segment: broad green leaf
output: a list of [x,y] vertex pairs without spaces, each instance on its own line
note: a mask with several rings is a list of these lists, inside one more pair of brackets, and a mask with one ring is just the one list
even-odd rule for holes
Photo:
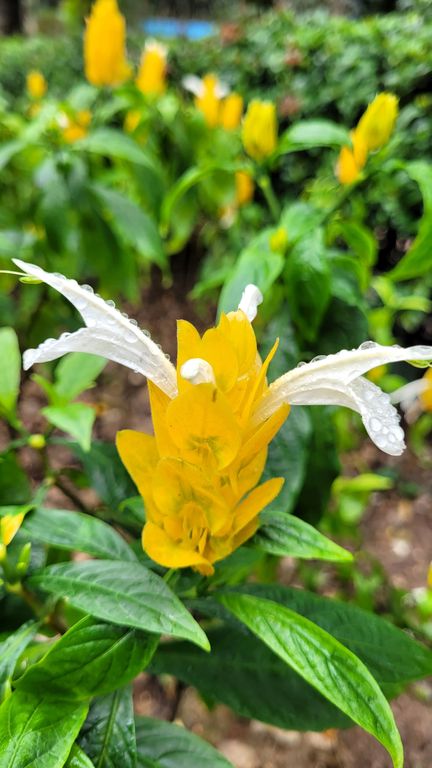
[[260,516],[260,528],[251,543],[260,549],[275,555],[325,560],[330,561],[349,561],[353,559],[352,554],[324,536],[313,527],[299,518],[284,512],[272,511],[264,511]]
[[0,328],[0,357],[2,361],[0,368],[0,414],[3,412],[6,417],[14,417],[16,404],[18,396],[20,383],[21,359],[18,341],[15,331],[11,328]]
[[0,149],[0,171],[4,169],[11,159],[22,150],[25,146],[25,142],[20,139],[16,139],[6,143],[3,143]]
[[373,266],[376,260],[378,250],[378,246],[376,238],[374,234],[369,228],[357,221],[350,220],[342,221],[337,220],[333,226],[341,237],[343,238],[353,252],[357,256],[368,266]]
[[281,215],[280,224],[286,229],[288,237],[288,243],[293,244],[302,237],[314,230],[320,223],[322,219],[322,211],[314,208],[309,204],[302,202],[295,202],[284,208]]
[[74,744],[72,748],[67,761],[65,764],[65,768],[95,768],[94,764],[90,759],[78,745]]
[[192,167],[187,170],[172,186],[162,202],[161,211],[161,230],[165,235],[168,231],[171,217],[176,206],[181,197],[190,189],[215,170],[214,166],[207,166],[203,168]]
[[106,624],[87,616],[74,625],[53,645],[39,662],[31,666],[16,682],[17,689],[28,691],[47,690],[64,698],[87,699],[93,696],[106,694],[131,681],[148,665],[158,643],[158,638],[138,630]]
[[328,120],[314,120],[300,121],[296,123],[283,133],[279,142],[277,152],[278,155],[305,149],[311,149],[317,147],[340,147],[344,145],[350,145],[350,137],[347,129],[339,125]]
[[[211,644],[211,653],[207,654],[184,641],[160,645],[150,664],[149,670],[156,674],[169,674],[196,688],[208,703],[223,703],[241,716],[262,721],[285,729],[307,731],[311,730],[320,731],[333,727],[347,727],[353,723],[273,653],[259,640],[231,617],[231,624],[226,623],[208,633]],[[199,600],[196,609],[205,615],[207,600]],[[220,618],[219,614],[210,612],[211,617]]]
[[110,157],[127,161],[152,168],[153,164],[150,156],[131,138],[120,131],[110,128],[101,128],[88,134],[85,138],[80,141],[75,143],[72,148],[77,151],[86,151],[100,155],[104,157]]
[[11,505],[15,506],[22,505],[27,505],[31,498],[32,493],[27,475],[21,468],[14,452],[11,452],[0,455],[0,497],[2,505]]
[[69,447],[82,463],[91,486],[98,494],[103,502],[114,511],[126,499],[136,495],[137,490],[121,462],[115,445],[98,441],[93,441],[88,452],[83,451],[77,444]]
[[124,242],[133,247],[146,262],[154,262],[163,268],[167,266],[167,260],[162,241],[155,221],[132,200],[122,193],[96,183],[92,185],[92,190],[101,203],[109,218],[109,222],[118,233]]
[[[308,450],[306,468],[302,487],[296,502],[295,511],[298,516],[308,522],[313,524],[317,523],[325,512],[330,499],[333,481],[340,474],[340,465],[337,447],[337,438],[330,407],[316,406],[307,410],[312,429]],[[316,492],[319,486],[319,493]]]
[[349,650],[339,643],[335,638],[307,619],[291,610],[272,601],[244,594],[229,593],[218,596],[218,600],[243,623],[276,654],[321,693],[385,746],[392,758],[395,768],[403,768],[403,748],[391,709],[376,681],[362,662]]
[[57,696],[51,696],[44,691],[32,692],[17,690],[0,706],[0,768],[62,768],[66,761],[88,711],[88,703],[62,699]]
[[424,211],[420,221],[417,236],[412,245],[396,266],[387,276],[397,281],[410,279],[428,274],[432,266],[432,251],[431,247],[432,237],[432,165],[428,162],[422,160],[405,164],[405,169],[408,174],[419,186],[423,197]]
[[284,258],[282,254],[271,249],[270,242],[274,229],[266,229],[250,241],[246,248],[241,252],[230,278],[225,284],[221,293],[218,306],[218,313],[231,311],[237,308],[243,291],[247,284],[252,283],[258,286],[265,297],[273,284],[282,271],[284,263]]
[[61,402],[53,404],[65,404],[73,400],[84,391],[92,386],[99,375],[106,365],[107,359],[92,354],[78,353],[71,353],[62,358],[55,369],[55,382],[54,386],[55,392]]
[[92,429],[96,416],[95,410],[91,407],[83,403],[70,403],[60,406],[47,406],[40,411],[50,423],[59,429],[69,434],[77,440],[81,448],[86,452],[90,450]]
[[90,708],[89,713],[79,736],[79,743],[92,760],[97,768],[135,768],[137,754],[136,749],[135,728],[133,708],[132,691],[130,687],[119,688],[115,692],[95,699]]
[[175,724],[147,717],[136,717],[137,754],[137,768],[233,768],[232,764],[209,744],[184,728]]
[[21,530],[29,539],[70,551],[77,550],[104,559],[113,559],[127,561],[136,561],[135,555],[124,539],[111,526],[96,518],[80,512],[65,510],[38,508],[26,517]]
[[0,701],[3,699],[8,689],[9,682],[12,677],[16,663],[19,657],[33,638],[38,628],[38,623],[31,621],[25,623],[18,629],[3,640],[0,644]]
[[308,341],[314,341],[330,300],[330,271],[322,231],[318,228],[297,241],[288,256],[284,270],[284,279],[286,287],[286,293],[292,319],[302,335]]
[[170,635],[187,639],[206,649],[209,647],[205,634],[180,601],[160,577],[138,563],[106,561],[90,561],[53,565],[29,579],[29,584],[61,597],[67,597],[71,604],[99,618],[112,623],[142,629],[153,633]]
[[306,408],[297,407],[290,412],[287,420],[270,444],[267,461],[263,477],[264,481],[273,477],[283,477],[285,481],[281,491],[273,502],[269,505],[269,509],[282,509],[287,513],[291,512],[294,508],[304,480],[308,457],[309,444],[311,436],[311,424],[309,414]]
[[306,617],[337,638],[363,661],[380,684],[396,684],[410,682],[432,674],[432,652],[412,639],[409,635],[378,616],[352,605],[311,593],[302,589],[290,588],[279,585],[249,585],[243,589],[247,594],[251,594],[277,602]]

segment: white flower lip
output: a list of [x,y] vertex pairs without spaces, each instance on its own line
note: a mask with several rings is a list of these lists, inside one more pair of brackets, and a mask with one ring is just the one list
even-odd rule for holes
[[[197,97],[201,97],[203,95],[205,88],[203,80],[195,75],[189,74],[183,77],[182,82],[183,87]],[[215,94],[218,99],[222,99],[229,93],[229,89],[227,85],[218,80],[215,89]]]
[[[432,361],[432,346],[415,346],[405,349],[395,346],[386,347],[370,341],[353,350],[343,350],[335,354],[316,358],[309,363],[302,363],[273,382],[255,412],[254,418],[257,423],[264,421],[284,403],[292,405],[335,405],[347,407],[359,413],[372,440],[382,450],[397,457],[404,449],[404,435],[399,423],[400,418],[388,395],[364,376],[369,370],[388,363],[413,360]],[[86,326],[71,334],[64,333],[59,339],[48,339],[37,348],[24,352],[24,366],[27,370],[35,363],[53,360],[69,352],[77,351],[100,355],[141,373],[152,381],[171,398],[177,394],[176,371],[159,347],[130,320],[115,309],[113,302],[106,302],[94,293],[90,287],[81,285],[60,275],[46,272],[37,266],[15,259],[14,263],[26,274],[36,277],[58,291],[73,304],[82,316]],[[214,372],[207,361],[197,358],[186,361],[181,370],[181,375],[193,383],[214,382]],[[243,293],[239,306],[252,322],[263,296],[255,286],[248,285]]]

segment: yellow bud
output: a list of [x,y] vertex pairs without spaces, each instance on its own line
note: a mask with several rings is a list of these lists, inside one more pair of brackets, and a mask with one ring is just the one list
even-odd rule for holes
[[163,45],[155,41],[148,41],[142,54],[140,66],[136,80],[136,84],[140,91],[147,95],[160,95],[166,90],[166,68],[167,50]]
[[427,582],[428,588],[432,590],[432,562],[429,566],[427,577]]
[[235,130],[239,125],[241,120],[243,108],[243,99],[238,93],[232,93],[223,100],[221,107],[220,124],[226,130]]
[[277,121],[275,105],[271,102],[265,102],[257,100],[253,100],[249,105],[243,124],[242,137],[245,150],[254,160],[261,161],[273,153],[277,145]]
[[88,81],[92,84],[98,86],[113,86],[123,83],[130,75],[131,71],[126,58],[126,29],[125,20],[118,8],[116,0],[96,0],[88,19],[84,36],[84,54],[85,74]]
[[289,240],[286,230],[282,227],[279,227],[270,237],[270,246],[272,251],[284,253],[286,250]]
[[367,151],[372,151],[377,150],[387,143],[393,131],[398,113],[398,98],[393,94],[384,92],[377,95],[375,99],[371,102],[360,120],[356,129],[356,133],[361,137],[366,147]]
[[427,383],[427,387],[424,391],[420,393],[419,398],[422,407],[424,411],[428,412],[432,412],[432,368],[428,368],[423,378]]
[[133,133],[138,126],[141,120],[141,112],[138,110],[129,110],[125,116],[124,125],[124,130],[129,133]]
[[354,183],[359,178],[361,169],[358,166],[355,159],[354,152],[348,147],[344,146],[341,150],[339,156],[336,166],[336,175],[340,183],[344,185]]
[[236,203],[239,208],[252,200],[254,193],[255,185],[252,176],[248,172],[242,171],[238,171],[235,175],[236,199]]
[[24,514],[20,514],[12,515],[7,515],[1,518],[0,519],[0,541],[3,545],[8,546],[16,534],[20,527],[24,519]]
[[219,120],[221,98],[219,94],[219,82],[217,77],[212,74],[208,74],[203,77],[202,84],[203,86],[202,93],[197,97],[195,102],[197,107],[203,114],[206,122],[210,127],[214,127],[218,124]]
[[36,100],[41,99],[45,94],[47,90],[47,83],[42,73],[36,70],[33,70],[27,73],[26,81],[26,85],[27,91],[30,97]]
[[370,381],[375,382],[379,382],[382,377],[386,374],[387,370],[387,366],[385,365],[381,365],[371,370],[367,373],[367,377]]
[[34,449],[39,450],[43,449],[46,445],[46,441],[44,435],[40,434],[32,434],[28,439],[28,445]]

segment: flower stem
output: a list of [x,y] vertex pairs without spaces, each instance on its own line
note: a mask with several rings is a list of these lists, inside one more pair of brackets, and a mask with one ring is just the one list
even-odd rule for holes
[[258,179],[258,184],[262,191],[266,200],[269,210],[276,224],[279,220],[280,216],[280,206],[273,189],[270,178],[268,174],[262,174]]

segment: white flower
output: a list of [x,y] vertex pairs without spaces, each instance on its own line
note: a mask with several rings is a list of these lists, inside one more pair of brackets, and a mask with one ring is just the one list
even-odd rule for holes
[[[366,372],[381,365],[401,361],[432,360],[432,347],[416,346],[404,349],[397,346],[387,347],[368,341],[355,350],[343,350],[335,354],[316,358],[309,363],[301,363],[294,369],[284,374],[271,384],[254,416],[256,423],[263,422],[284,403],[295,405],[336,405],[348,407],[360,414],[371,438],[378,447],[392,455],[400,455],[404,448],[404,435],[399,423],[399,416],[388,395],[363,376]],[[49,339],[36,348],[24,353],[24,366],[26,370],[35,363],[53,360],[69,352],[76,351],[92,353],[120,363],[142,374],[151,380],[171,398],[177,393],[176,370],[159,347],[132,321],[115,309],[113,302],[106,302],[86,286],[79,286],[76,281],[46,272],[41,268],[16,259],[15,263],[24,273],[35,277],[56,289],[70,301],[81,314],[86,326],[71,334],[64,334],[58,339]],[[255,317],[258,305],[262,299],[261,293],[253,286],[247,286],[239,306],[251,320]],[[212,372],[205,360],[194,359],[184,372],[188,378],[196,383],[211,380]]]
[[213,75],[208,75],[203,78],[199,78],[197,75],[190,74],[183,77],[182,82],[183,87],[194,95],[199,98],[202,97],[209,85],[214,83],[215,95],[218,99],[224,98],[229,92],[229,87]]

